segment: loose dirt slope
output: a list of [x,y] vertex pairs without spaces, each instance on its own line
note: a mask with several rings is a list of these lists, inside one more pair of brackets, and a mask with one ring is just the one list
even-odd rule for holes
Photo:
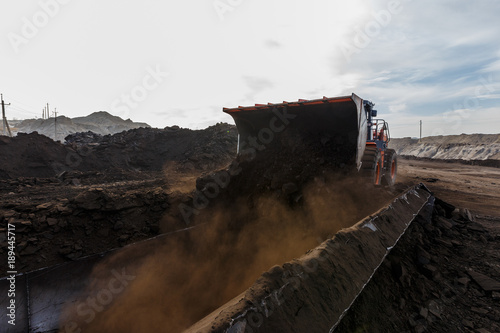
[[128,130],[142,127],[149,128],[149,124],[133,122],[130,119],[124,120],[119,117],[110,114],[104,111],[99,111],[84,117],[69,118],[64,116],[58,116],[56,122],[54,118],[44,119],[28,119],[17,123],[13,135],[20,133],[28,133],[37,132],[53,139],[63,141],[66,136],[73,133],[91,131],[97,134],[102,135],[113,134]]
[[400,155],[438,159],[471,160],[483,160],[492,159],[496,160],[500,159],[500,134],[475,134],[469,135],[464,134],[460,135],[426,137],[421,140],[408,138],[395,139],[391,139],[390,146]]

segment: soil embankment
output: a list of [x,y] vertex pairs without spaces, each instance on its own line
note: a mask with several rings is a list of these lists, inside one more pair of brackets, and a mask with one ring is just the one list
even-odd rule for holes
[[391,148],[396,149],[397,155],[446,160],[500,160],[500,134],[464,134],[460,135],[424,137],[420,140],[411,138],[397,138],[391,139],[390,144]]
[[145,123],[134,122],[129,119],[125,120],[119,117],[110,114],[104,111],[99,111],[83,117],[68,118],[64,116],[60,116],[56,119],[52,118],[44,119],[28,119],[21,121],[16,121],[12,131],[14,135],[18,133],[31,133],[36,132],[56,140],[63,141],[66,136],[71,134],[91,131],[99,135],[115,134],[124,131],[137,128],[149,128],[150,126]]

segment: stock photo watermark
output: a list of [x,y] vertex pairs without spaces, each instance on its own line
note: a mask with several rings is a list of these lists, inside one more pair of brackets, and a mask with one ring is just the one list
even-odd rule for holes
[[145,69],[146,73],[138,84],[131,88],[128,93],[123,93],[111,103],[111,114],[120,116],[125,119],[129,117],[131,111],[139,106],[141,102],[145,101],[151,92],[159,87],[169,75],[169,73],[162,70],[158,64],[155,67],[149,66]]
[[213,5],[214,8],[218,16],[221,21],[224,21],[225,19],[226,14],[233,11],[238,7],[245,1],[243,0],[214,0]]
[[[211,199],[215,199],[220,193],[222,189],[226,188],[229,184],[232,176],[238,175],[242,170],[238,162],[234,161],[228,169],[215,174],[212,181],[207,183],[202,191],[197,190],[193,197],[192,204],[188,205],[184,203],[179,204],[178,208],[186,225],[189,226],[191,222],[190,220],[193,215],[199,215],[200,210],[205,209],[209,204]],[[257,151],[263,151],[274,139],[276,134],[283,131],[297,115],[288,113],[288,109],[285,105],[281,110],[276,107],[271,110],[274,115],[270,120],[268,126],[260,129],[256,136],[249,136],[246,141],[240,142],[240,156],[245,161],[251,161],[256,157]]]
[[8,324],[14,326],[16,325],[16,276],[17,272],[16,267],[16,241],[15,224],[11,223],[7,223],[7,242],[8,246],[7,259],[7,263],[8,271],[5,273],[9,274],[7,280],[9,284],[9,288],[7,291],[7,297],[9,300],[6,314],[8,318]]
[[31,17],[22,16],[21,21],[21,26],[18,33],[16,32],[12,32],[8,33],[7,37],[15,53],[19,53],[20,47],[27,44],[40,33],[41,30],[46,27],[53,18],[58,15],[62,7],[63,6],[71,2],[73,0],[42,0],[38,2],[39,8]]
[[374,10],[371,14],[371,19],[369,20],[361,26],[354,26],[354,37],[349,41],[344,41],[340,44],[340,48],[344,56],[348,63],[351,61],[353,55],[359,53],[364,49],[368,47],[373,39],[380,35],[383,29],[387,27],[391,22],[394,16],[399,14],[403,11],[404,7],[403,3],[412,1],[410,0],[406,0],[402,1],[398,0],[391,0],[387,2],[386,9],[382,9],[376,12]]
[[[86,324],[90,324],[95,319],[97,314],[103,311],[124,291],[131,281],[135,280],[136,276],[128,274],[124,267],[120,273],[116,269],[111,270],[112,278],[110,278],[107,285],[96,293],[86,298],[85,301],[79,303],[76,307],[76,311],[79,317],[81,317]],[[82,330],[76,321],[70,321],[64,325],[64,332],[69,333],[80,333]]]

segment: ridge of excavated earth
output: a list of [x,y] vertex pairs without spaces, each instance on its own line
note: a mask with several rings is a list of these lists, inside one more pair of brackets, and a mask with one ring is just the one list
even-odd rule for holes
[[415,138],[394,138],[390,140],[390,145],[399,155],[446,160],[450,159],[457,160],[500,160],[500,134],[463,134],[459,135],[439,136],[424,137],[420,140]]
[[63,141],[66,136],[74,133],[91,131],[99,135],[104,135],[113,134],[132,129],[144,127],[148,128],[151,126],[145,123],[134,122],[129,119],[125,120],[117,116],[114,116],[105,111],[99,111],[83,117],[70,118],[65,116],[58,116],[56,121],[54,118],[42,119],[28,119],[20,121],[10,121],[12,134],[15,135],[19,133],[28,133],[36,132],[56,140]]

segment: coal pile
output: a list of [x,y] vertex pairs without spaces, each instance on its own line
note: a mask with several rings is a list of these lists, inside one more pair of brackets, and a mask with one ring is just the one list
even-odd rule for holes
[[101,141],[103,136],[100,134],[95,133],[91,131],[86,131],[88,132],[80,132],[68,135],[64,139],[67,144],[75,144],[81,146],[81,145],[92,144],[97,144]]
[[164,129],[153,129],[139,128],[112,135],[103,136],[91,153],[103,164],[99,165],[104,168],[110,165],[117,165],[125,169],[157,171],[162,169],[167,161],[176,162],[188,169],[207,170],[228,162],[233,158],[236,152],[237,133],[235,126],[220,123],[203,130],[193,130],[176,127],[168,127]]
[[63,145],[35,132],[28,134],[19,133],[18,136],[12,138],[4,136],[0,136],[0,179],[8,179],[20,177],[51,177],[55,175],[56,171],[53,166],[57,160],[61,164],[66,163],[65,159],[72,151]]
[[101,136],[87,132],[70,135],[67,144],[62,144],[38,133],[20,134],[14,138],[0,137],[0,179],[14,179],[20,177],[54,177],[64,172],[85,171],[96,171],[117,172],[121,170],[134,171],[161,171],[168,162],[178,163],[181,167],[191,170],[206,170],[220,168],[229,162],[234,156],[236,152],[237,132],[235,127],[224,123],[220,123],[203,130],[194,130],[172,127],[162,129],[142,128],[134,129],[111,135]]

